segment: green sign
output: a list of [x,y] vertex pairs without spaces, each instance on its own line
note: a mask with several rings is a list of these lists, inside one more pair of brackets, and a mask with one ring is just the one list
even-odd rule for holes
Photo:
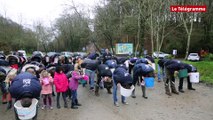
[[133,44],[131,43],[117,43],[116,46],[116,54],[132,54],[133,52]]

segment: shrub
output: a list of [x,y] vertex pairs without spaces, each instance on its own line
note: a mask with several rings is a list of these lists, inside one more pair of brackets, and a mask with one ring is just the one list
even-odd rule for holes
[[210,53],[206,56],[205,57],[203,60],[208,61],[213,61],[213,54],[211,53]]

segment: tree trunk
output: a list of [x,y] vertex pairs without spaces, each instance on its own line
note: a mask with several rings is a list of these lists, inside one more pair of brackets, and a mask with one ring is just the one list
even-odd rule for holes
[[139,45],[140,38],[141,28],[141,10],[140,5],[141,7],[141,1],[139,1],[138,7],[139,11],[138,18],[138,25],[137,38],[137,42],[135,50],[135,55],[136,57],[137,53]]
[[155,52],[154,51],[154,32],[153,23],[153,19],[152,8],[150,14],[151,14],[150,19],[150,23],[151,37],[151,46],[152,48],[151,51],[152,49],[151,53]]
[[[187,46],[186,50],[185,61],[187,59],[189,51],[190,45],[191,35],[193,27],[193,18],[190,23],[190,30],[188,30],[187,35],[188,35],[187,38]],[[186,29],[187,29],[187,28],[186,27]]]

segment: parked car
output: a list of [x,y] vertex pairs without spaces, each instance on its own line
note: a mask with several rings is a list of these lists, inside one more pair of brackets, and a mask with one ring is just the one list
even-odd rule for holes
[[39,56],[44,57],[44,54],[40,51],[34,51],[32,55],[32,56],[37,55],[41,55]]
[[188,56],[187,60],[192,61],[199,61],[200,59],[199,55],[197,54],[199,53],[190,53]]
[[155,58],[164,58],[169,56],[171,54],[169,54],[162,52],[153,52],[152,57]]
[[87,53],[85,52],[74,52],[73,55],[73,57],[75,57],[79,56],[83,58],[87,56]]
[[63,55],[67,57],[72,57],[73,55],[73,53],[68,51],[63,51],[65,52],[61,52],[61,55]]
[[47,56],[49,56],[49,57],[57,55],[60,56],[60,53],[56,52],[49,52],[48,51]]

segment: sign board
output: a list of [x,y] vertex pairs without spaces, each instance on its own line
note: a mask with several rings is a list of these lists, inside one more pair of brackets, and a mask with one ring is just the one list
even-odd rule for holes
[[148,53],[148,51],[146,50],[144,50],[144,55],[147,55]]
[[177,50],[174,49],[173,51],[173,55],[177,55]]
[[116,46],[116,54],[132,54],[133,52],[133,44],[131,43],[117,43]]

